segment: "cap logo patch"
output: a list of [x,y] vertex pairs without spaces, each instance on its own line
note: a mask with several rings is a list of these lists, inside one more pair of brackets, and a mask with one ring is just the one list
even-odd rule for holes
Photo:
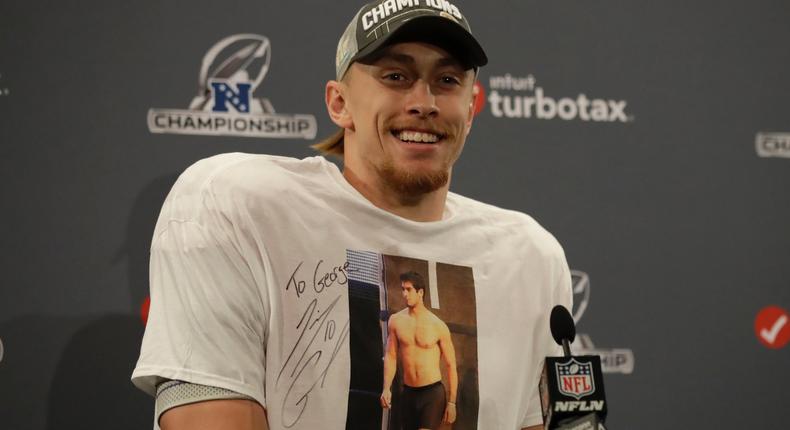
[[361,18],[363,31],[367,31],[380,22],[385,21],[393,15],[397,14],[408,8],[423,7],[429,7],[441,11],[440,15],[448,18],[452,17],[456,22],[463,19],[459,9],[453,4],[447,0],[410,0],[387,0],[380,3],[363,14]]
[[459,20],[463,19],[459,9],[455,5],[450,2],[446,0],[425,0],[426,5],[430,6],[434,8],[450,14],[455,18]]

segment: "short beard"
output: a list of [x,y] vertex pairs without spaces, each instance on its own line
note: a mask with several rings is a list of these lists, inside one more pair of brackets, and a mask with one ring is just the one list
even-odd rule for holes
[[387,160],[379,169],[379,174],[385,185],[394,191],[402,197],[407,199],[417,197],[435,191],[448,183],[449,177],[449,168],[442,168],[436,171],[423,173],[416,173],[397,168],[391,160]]

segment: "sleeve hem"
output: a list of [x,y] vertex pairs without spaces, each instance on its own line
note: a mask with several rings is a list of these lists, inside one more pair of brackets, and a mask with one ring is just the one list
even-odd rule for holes
[[226,389],[249,396],[266,409],[267,407],[264,394],[261,390],[247,384],[227,378],[188,369],[163,367],[157,366],[139,366],[134,371],[131,378],[134,385],[151,396],[155,396],[157,380],[162,379],[180,380],[191,383],[217,387]]

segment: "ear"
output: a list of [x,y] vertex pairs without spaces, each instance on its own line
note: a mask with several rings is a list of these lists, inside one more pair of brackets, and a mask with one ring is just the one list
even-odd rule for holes
[[475,80],[472,87],[472,91],[471,100],[468,107],[468,115],[467,120],[465,124],[465,133],[467,136],[471,132],[471,128],[475,114],[474,112],[478,97],[482,96],[477,85],[477,81]]
[[344,84],[337,81],[331,80],[326,83],[325,98],[326,107],[331,120],[340,127],[346,129],[353,129],[353,122],[351,117],[346,108],[346,102],[344,94],[345,90]]

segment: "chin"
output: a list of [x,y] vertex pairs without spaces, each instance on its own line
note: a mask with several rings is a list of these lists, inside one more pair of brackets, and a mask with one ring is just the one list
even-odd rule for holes
[[379,169],[379,175],[389,187],[404,195],[416,195],[430,193],[446,185],[449,181],[449,169],[444,167],[435,168],[413,169],[397,166],[392,162],[388,162]]

